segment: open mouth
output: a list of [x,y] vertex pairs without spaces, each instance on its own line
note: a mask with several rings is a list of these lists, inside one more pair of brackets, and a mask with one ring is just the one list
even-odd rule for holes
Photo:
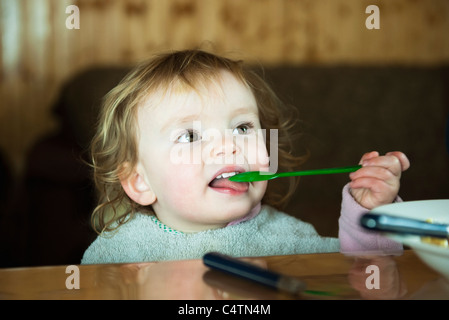
[[233,171],[235,172],[225,172],[217,176],[214,180],[218,179],[222,179],[225,178],[225,179],[240,173],[242,172]]
[[219,173],[209,184],[209,186],[217,191],[229,193],[242,193],[247,191],[249,187],[249,183],[245,182],[234,182],[229,180],[228,178],[237,174],[243,172],[243,170],[239,171],[227,171]]

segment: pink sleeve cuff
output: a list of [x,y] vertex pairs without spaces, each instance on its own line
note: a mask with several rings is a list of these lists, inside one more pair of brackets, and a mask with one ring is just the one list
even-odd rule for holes
[[[341,214],[339,220],[339,229],[340,251],[345,254],[401,254],[403,251],[403,245],[392,240],[380,234],[380,233],[367,230],[362,227],[359,222],[363,214],[364,214],[370,211],[357,203],[350,193],[348,184],[343,188]],[[394,202],[403,202],[398,196]]]

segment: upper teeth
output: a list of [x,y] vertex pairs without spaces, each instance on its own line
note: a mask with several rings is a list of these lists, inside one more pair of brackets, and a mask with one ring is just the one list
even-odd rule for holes
[[216,177],[216,179],[227,178],[235,175],[239,173],[237,172],[229,172],[227,173],[223,173],[220,175]]

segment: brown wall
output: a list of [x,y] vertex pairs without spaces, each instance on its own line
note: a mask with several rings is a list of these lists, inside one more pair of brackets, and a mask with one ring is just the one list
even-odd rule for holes
[[[449,62],[449,1],[445,0],[77,0],[0,0],[0,147],[14,165],[15,173],[20,173],[27,150],[39,137],[56,129],[58,124],[49,111],[62,83],[72,75],[90,66],[99,64],[118,65],[132,63],[160,50],[185,48],[211,42],[219,53],[233,52],[247,59],[269,64],[354,64],[365,65],[380,64],[435,65]],[[372,4],[378,5],[380,12],[380,30],[369,30],[364,26],[368,15],[364,8]],[[80,30],[67,30],[65,23],[67,18],[66,7],[73,4],[80,8]]]

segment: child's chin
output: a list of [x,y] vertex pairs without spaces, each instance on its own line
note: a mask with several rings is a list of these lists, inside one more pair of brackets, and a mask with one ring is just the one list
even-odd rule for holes
[[235,224],[242,221],[247,220],[251,212],[251,208],[243,205],[238,208],[228,208],[227,212],[222,216],[226,216],[226,220],[227,224]]

